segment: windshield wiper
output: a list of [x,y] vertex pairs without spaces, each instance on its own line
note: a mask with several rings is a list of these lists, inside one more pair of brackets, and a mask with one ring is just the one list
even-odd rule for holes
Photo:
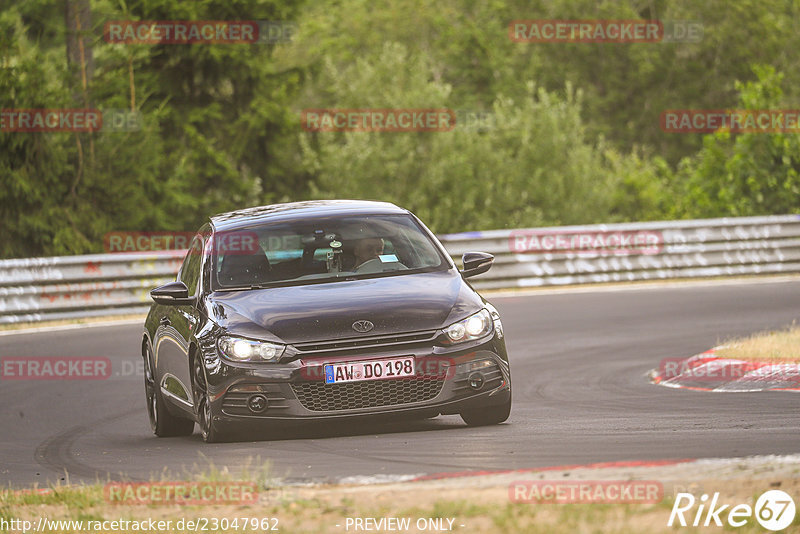
[[222,286],[217,290],[222,291],[242,291],[249,290],[264,289],[272,286],[269,284],[251,284],[247,286],[234,286],[230,287],[226,286]]

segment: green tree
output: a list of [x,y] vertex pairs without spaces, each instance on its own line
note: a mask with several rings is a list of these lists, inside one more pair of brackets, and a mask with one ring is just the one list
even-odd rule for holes
[[[733,133],[721,128],[717,133],[703,136],[703,149],[695,156],[684,159],[681,163],[674,215],[684,217],[744,216],[800,212],[800,140],[796,133]],[[754,70],[758,81],[735,84],[740,95],[739,109],[751,110],[778,109],[784,107],[782,83],[784,77],[771,66],[755,66]]]
[[[315,196],[368,198],[390,200],[411,209],[439,232],[549,224],[573,224],[612,219],[649,218],[656,214],[660,170],[637,157],[614,152],[602,142],[587,140],[580,114],[581,94],[567,86],[565,99],[529,83],[524,98],[497,97],[492,106],[493,125],[486,129],[457,126],[454,131],[405,133],[377,132],[309,133],[301,135],[305,166],[314,177],[312,192]],[[325,105],[314,103],[308,107],[353,108],[451,108],[451,86],[436,81],[434,66],[427,55],[410,53],[402,44],[386,44],[379,58],[357,60],[355,64],[342,70],[328,60],[318,83],[325,88]],[[622,201],[615,192],[624,186],[627,198]],[[637,179],[638,174],[654,180]]]
[[[89,4],[84,0],[73,5],[82,16],[64,19],[64,10],[53,10],[54,0],[15,2],[0,14],[0,107],[5,109],[62,108],[129,109],[142,114],[141,130],[130,132],[61,133],[45,132],[0,132],[0,179],[4,186],[0,195],[0,215],[5,231],[0,239],[0,253],[4,256],[50,255],[102,251],[103,235],[112,230],[192,230],[209,214],[290,197],[304,187],[304,178],[290,158],[280,157],[279,149],[289,154],[285,138],[294,119],[285,103],[299,77],[292,69],[277,71],[270,57],[276,44],[190,45],[130,45],[107,43],[102,38],[103,24],[109,20],[260,20],[291,21],[300,6],[261,0],[214,1],[176,5],[166,0],[131,3],[100,0],[91,3],[92,15],[82,13]],[[90,21],[93,27],[79,30],[94,69],[81,70],[77,21]]]

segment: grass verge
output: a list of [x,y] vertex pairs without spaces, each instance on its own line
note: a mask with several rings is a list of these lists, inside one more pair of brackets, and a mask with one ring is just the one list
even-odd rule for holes
[[[65,520],[82,521],[82,526],[63,524],[51,532],[111,532],[90,523],[118,520],[143,522],[148,520],[170,522],[168,527],[148,530],[152,532],[173,533],[194,531],[213,532],[247,532],[340,533],[369,531],[354,527],[354,519],[407,518],[409,527],[404,529],[371,528],[372,532],[427,532],[536,533],[580,533],[675,532],[676,528],[667,526],[675,495],[665,482],[665,498],[657,504],[527,504],[510,502],[507,483],[483,486],[478,479],[446,485],[416,483],[363,486],[282,487],[260,492],[257,502],[243,505],[208,505],[200,506],[111,504],[105,500],[103,484],[51,488],[49,493],[0,491],[0,520],[26,520],[35,525],[42,516],[51,521]],[[766,489],[781,488],[796,496],[800,485],[798,478],[783,478],[762,480],[694,480],[695,494],[721,492],[720,502],[753,504]],[[755,520],[751,520],[745,527],[735,529],[738,533],[764,532]],[[800,532],[800,513],[786,531]],[[199,522],[204,526],[188,528],[188,521]],[[128,526],[127,532],[142,531]],[[678,530],[697,531],[689,526]]]
[[793,325],[785,330],[758,333],[748,337],[730,340],[724,343],[722,348],[716,350],[715,355],[722,358],[726,358],[753,361],[779,363],[793,363],[800,362],[800,327]]

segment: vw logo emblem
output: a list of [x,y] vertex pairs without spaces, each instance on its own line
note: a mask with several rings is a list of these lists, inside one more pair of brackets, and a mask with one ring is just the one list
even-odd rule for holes
[[360,320],[352,323],[352,328],[356,331],[361,333],[365,333],[370,331],[374,328],[374,324],[367,320]]

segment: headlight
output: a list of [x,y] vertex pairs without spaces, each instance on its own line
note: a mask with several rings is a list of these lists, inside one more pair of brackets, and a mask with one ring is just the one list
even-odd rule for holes
[[284,345],[261,341],[257,341],[229,336],[221,336],[218,341],[218,346],[221,353],[228,359],[233,361],[242,362],[276,361],[280,358],[284,351]]
[[494,306],[487,302],[485,305],[487,310],[489,311],[494,323],[495,328],[495,332],[498,338],[502,339],[504,335],[503,327],[500,319],[500,315]]
[[463,320],[453,324],[443,330],[447,336],[447,341],[451,343],[458,343],[480,338],[486,335],[492,330],[493,324],[489,311],[487,309],[483,309],[478,312]]

